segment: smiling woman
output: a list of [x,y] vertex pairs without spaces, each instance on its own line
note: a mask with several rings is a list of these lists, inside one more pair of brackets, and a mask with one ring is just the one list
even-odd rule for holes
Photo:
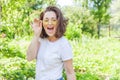
[[35,19],[32,25],[33,30],[34,32],[34,36],[32,41],[31,42],[30,46],[28,47],[27,56],[27,60],[30,61],[34,59],[36,59],[36,80],[64,80],[62,73],[63,69],[65,69],[67,77],[67,80],[76,80],[74,71],[72,61],[73,54],[72,53],[72,49],[68,41],[64,36],[64,34],[66,30],[67,21],[65,19],[60,9],[54,6],[49,6],[42,12],[41,12],[39,20],[37,20]]
[[40,20],[44,21],[43,22],[43,28],[40,36],[42,37],[40,38],[45,38],[49,36],[50,41],[51,39],[56,37],[56,39],[62,37],[64,34],[66,30],[67,20],[65,20],[65,18],[63,16],[61,11],[57,8],[53,7],[54,8],[48,7],[45,11],[40,14]]

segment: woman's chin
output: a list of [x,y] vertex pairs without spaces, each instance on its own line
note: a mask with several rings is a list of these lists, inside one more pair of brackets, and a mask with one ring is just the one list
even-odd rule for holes
[[54,33],[47,33],[48,36],[51,37],[55,35]]
[[47,35],[50,37],[54,36],[55,34],[55,32],[53,31],[46,31]]

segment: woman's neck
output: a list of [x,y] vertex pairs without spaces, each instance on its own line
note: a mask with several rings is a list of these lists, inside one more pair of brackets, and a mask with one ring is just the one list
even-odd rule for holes
[[50,36],[52,37],[48,37],[48,40],[51,42],[53,42],[57,40],[57,39],[59,39],[54,36]]

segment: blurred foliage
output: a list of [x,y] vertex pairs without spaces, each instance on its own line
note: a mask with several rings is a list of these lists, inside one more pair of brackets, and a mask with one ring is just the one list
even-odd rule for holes
[[[4,57],[5,58],[9,58],[14,57],[12,58],[17,57],[25,58],[25,54],[22,53],[25,51],[22,51],[23,47],[22,49],[20,45],[16,45],[20,43],[17,42],[17,40],[13,40],[12,42],[8,42],[11,41],[7,38],[8,39],[1,39],[0,44],[0,55],[3,55],[2,56],[3,57],[0,56],[0,58],[3,58]],[[24,43],[24,42],[23,41],[23,43]],[[22,44],[21,43],[21,45],[22,45]],[[21,50],[21,51],[20,52],[20,50]],[[3,53],[4,53],[5,54],[3,54]]]
[[0,65],[1,70],[0,75],[3,79],[8,80],[17,80],[15,79],[20,80],[26,80],[31,77],[34,78],[35,78],[35,64],[33,63],[29,63],[25,60],[21,58],[17,57],[15,58],[1,59],[0,64],[1,62],[1,67]]
[[93,3],[92,7],[93,6],[91,11],[92,13],[93,14],[94,14],[96,21],[97,19],[97,24],[98,32],[97,30],[98,38],[100,38],[100,28],[101,26],[99,25],[104,24],[110,24],[110,17],[111,17],[109,12],[108,14],[108,10],[110,6],[111,0],[90,0],[92,4]]
[[[76,74],[77,80],[104,80],[108,77],[112,80],[119,80],[120,78],[120,69],[119,65],[120,62],[119,57],[120,59],[119,52],[120,52],[119,45],[120,41],[116,39],[107,38],[97,39],[92,38],[97,36],[97,33],[98,23],[105,24],[109,24],[109,19],[111,18],[108,12],[109,6],[111,0],[75,0],[75,6],[69,6],[61,7],[57,5],[62,11],[65,16],[65,17],[69,19],[69,21],[65,35],[70,41],[72,45],[74,54],[74,67]],[[26,59],[26,50],[32,36],[32,30],[30,26],[31,21],[35,18],[39,18],[40,13],[46,6],[51,5],[56,5],[56,1],[54,0],[15,0],[0,0],[0,79],[11,80],[34,80],[35,76],[35,61],[31,62],[27,62]],[[63,75],[65,79],[66,77],[65,72],[63,72]]]
[[2,33],[6,34],[7,37],[12,38],[17,38],[15,37],[20,36],[31,35],[32,33],[32,31],[30,27],[30,23],[33,19],[33,17],[34,19],[36,15],[38,19],[40,13],[43,7],[44,8],[46,6],[50,4],[50,5],[54,5],[55,3],[55,1],[53,0],[50,1],[46,0],[43,1],[43,0],[18,0],[17,1],[13,0],[0,0],[0,3],[2,4],[1,8],[2,6],[2,27],[0,27],[0,33]]
[[[95,25],[96,25],[96,29],[95,31],[93,27],[93,30],[91,30],[89,31],[92,35],[93,37],[95,33],[96,36],[96,33],[99,39],[100,35],[100,27],[102,26],[99,26],[105,24],[109,25],[110,21],[110,17],[111,19],[110,14],[108,10],[110,6],[111,0],[104,0],[106,1],[102,0],[75,0],[76,4],[78,7],[82,7],[84,12],[83,11],[83,14],[87,14],[85,12],[87,10],[89,10],[91,14],[87,17],[85,15],[86,18],[90,18],[88,17],[92,16],[94,17],[90,20],[94,20],[95,22],[94,26]],[[83,25],[83,30],[84,28],[86,32],[88,32],[88,28],[89,27],[93,25],[89,24],[89,25],[90,26],[86,26],[86,23],[84,27]]]
[[[1,21],[2,27],[0,27],[0,33],[5,34],[7,38],[8,37],[12,39],[12,38],[16,38],[20,36],[22,37],[26,35],[32,35],[32,30],[30,26],[30,24],[34,18],[39,18],[39,15],[40,13],[46,6],[51,5],[56,5],[56,1],[54,0],[49,1],[47,0],[16,0],[18,1],[10,0],[1,0],[0,2],[2,10]],[[69,26],[67,30],[66,35],[69,39],[80,38],[82,34],[90,35],[91,37],[96,36],[97,36],[97,29],[98,21],[102,23],[107,23],[109,20],[109,15],[107,12],[108,7],[109,9],[109,5],[105,5],[111,2],[109,0],[105,2],[101,1],[99,2],[99,1],[97,2],[93,0],[87,1],[89,0],[82,0],[78,1],[76,0],[75,4],[76,5],[72,7],[70,6],[61,7],[62,11],[65,15],[68,19],[69,17],[69,22],[68,27]],[[91,5],[90,7],[90,3],[91,1]],[[101,5],[100,3],[101,2]]]
[[[97,23],[95,19],[94,20],[94,15],[93,15],[89,12],[91,11],[87,9],[83,9],[81,6],[81,8],[77,6],[72,7],[68,6],[69,7],[66,7],[62,9],[66,17],[69,19],[68,30],[66,33],[66,35],[69,39],[72,38],[73,39],[77,37],[77,38],[81,38],[82,34],[85,34],[91,36],[91,37],[96,36],[97,29],[96,28]],[[70,35],[71,33],[71,37]],[[65,11],[67,12],[64,12]]]
[[110,13],[108,13],[108,10],[110,6],[111,0],[90,0],[91,2],[92,3],[93,3],[92,13],[96,16],[94,17],[98,19],[98,23],[103,24],[108,24],[110,21]]
[[[119,53],[120,51],[119,46],[120,48],[119,42],[120,44],[120,41],[116,39],[108,38],[95,39],[88,37],[83,36],[81,40],[79,39],[74,40],[70,40],[71,45],[72,45],[74,56],[73,60],[74,64],[74,69],[76,73],[77,80],[105,80],[106,78],[110,78],[110,80],[119,80],[120,78],[120,69],[119,65],[120,61],[119,59],[120,57]],[[5,38],[2,38],[0,44],[0,78],[7,80],[26,80],[30,79],[34,80],[35,78],[35,61],[29,62],[24,58],[26,58],[25,55],[27,47],[30,42],[29,40],[26,40],[26,38],[22,38],[18,40],[8,40],[7,38],[7,41],[10,41],[6,43],[5,44],[6,40]],[[6,45],[7,43],[9,47],[15,46],[15,50],[18,51],[13,54],[11,53],[14,51],[10,51],[7,53],[5,53],[7,49],[9,50],[9,48],[4,49],[3,48],[1,45]],[[64,78],[66,78],[65,71],[63,74]],[[6,55],[9,54],[10,54],[10,56]],[[22,55],[24,57],[21,57]],[[2,53],[1,51],[2,49]],[[20,54],[21,56],[19,56]]]
[[120,0],[114,0],[114,2],[113,0],[110,8],[111,16],[112,17],[110,22],[112,22],[110,23],[116,25],[120,26],[120,14],[119,16],[120,12]]

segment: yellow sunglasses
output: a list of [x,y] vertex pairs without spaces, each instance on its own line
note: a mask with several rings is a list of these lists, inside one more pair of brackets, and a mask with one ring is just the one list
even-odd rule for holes
[[46,19],[42,21],[44,22],[42,23],[47,24],[55,24],[53,25],[57,24],[58,19],[57,21],[57,19],[53,19],[49,21],[49,19]]

